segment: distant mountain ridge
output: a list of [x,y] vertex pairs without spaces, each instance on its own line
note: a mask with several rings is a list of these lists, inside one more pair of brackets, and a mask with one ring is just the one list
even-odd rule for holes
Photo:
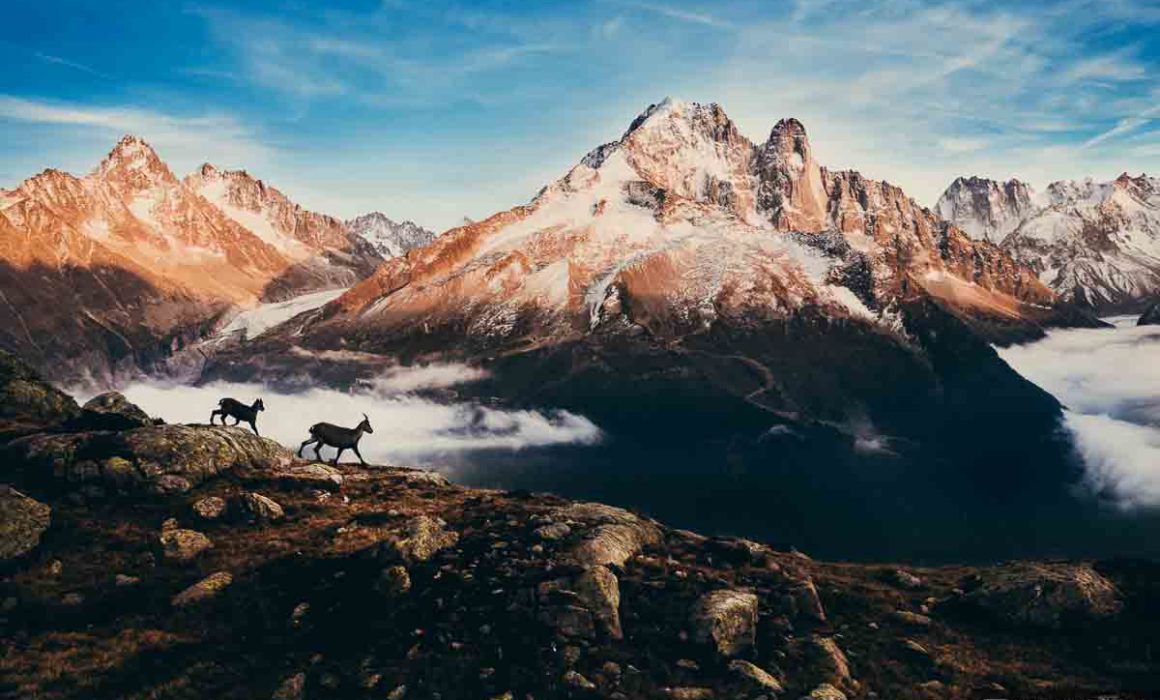
[[413,249],[426,245],[435,239],[436,233],[410,220],[396,222],[380,212],[372,212],[346,221],[345,225],[349,231],[362,237],[374,247],[385,260],[402,255]]
[[1064,298],[1102,311],[1137,310],[1160,291],[1160,179],[1143,175],[1133,177],[1125,173],[1114,180],[1102,183],[1091,179],[1053,182],[1041,194],[1016,179],[1003,183],[978,177],[957,178],[942,195],[936,207],[940,215],[978,240],[992,241],[1036,272],[1040,280]]
[[171,355],[199,339],[233,309],[321,290],[347,288],[373,272],[384,259],[380,249],[337,219],[301,208],[277,189],[241,170],[221,170],[208,163],[179,180],[148,143],[132,135],[123,137],[94,170],[81,177],[50,168],[0,195],[0,345],[29,358],[51,377],[105,383],[116,376],[155,369]]

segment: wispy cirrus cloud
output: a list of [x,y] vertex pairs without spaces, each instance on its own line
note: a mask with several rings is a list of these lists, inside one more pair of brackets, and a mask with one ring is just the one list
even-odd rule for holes
[[112,76],[85,64],[70,60],[66,58],[50,54],[39,52],[32,52],[36,58],[45,62],[65,67],[99,77],[108,80],[113,80]]
[[1083,148],[1089,148],[1140,129],[1160,118],[1160,103],[1137,114],[1120,119],[1113,127],[1095,136],[1084,142]]
[[[430,105],[462,91],[477,74],[501,71],[543,55],[570,51],[570,45],[560,37],[524,37],[517,26],[504,26],[501,32],[489,16],[476,12],[447,14],[441,21],[483,29],[498,35],[471,42],[444,41],[437,52],[432,51],[431,36],[399,34],[380,18],[373,15],[360,22],[341,14],[324,14],[307,21],[201,5],[190,10],[205,20],[216,39],[236,53],[250,80],[265,88],[306,98],[340,96],[374,105]],[[390,6],[394,10],[407,11],[406,7]]]
[[188,168],[209,159],[220,160],[226,156],[238,164],[260,164],[268,159],[271,149],[259,140],[251,128],[233,116],[219,113],[212,113],[190,116],[175,115],[129,106],[97,106],[33,99],[0,94],[0,119],[31,124],[62,125],[90,129],[110,146],[119,135],[129,133],[140,136],[164,152],[164,156],[182,168]]
[[653,2],[631,2],[624,6],[634,8],[675,20],[688,23],[721,29],[729,29],[734,27],[732,23],[707,11],[703,11],[677,4]]

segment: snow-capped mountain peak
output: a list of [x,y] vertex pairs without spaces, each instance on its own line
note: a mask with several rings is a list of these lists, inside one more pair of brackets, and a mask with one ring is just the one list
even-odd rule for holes
[[1016,180],[1001,183],[977,177],[955,179],[936,205],[940,215],[975,238],[995,242],[1037,272],[1042,281],[1064,297],[1108,311],[1131,310],[1160,291],[1160,180],[1142,174],[1136,178],[1125,172],[1112,181],[1101,182],[1090,178],[1052,182],[1041,195],[1034,195],[1028,186]]
[[410,220],[395,221],[380,212],[371,212],[346,221],[345,225],[350,232],[363,238],[385,259],[400,256],[411,250],[429,244],[435,237],[435,233]]
[[102,161],[92,174],[109,182],[118,182],[133,188],[143,189],[159,184],[171,184],[176,182],[175,176],[150,145],[142,138],[132,135],[125,135]]
[[942,218],[954,223],[974,239],[1000,243],[1004,237],[1014,230],[1035,204],[1035,193],[1029,185],[1017,179],[1011,179],[1005,182],[971,176],[956,178],[936,203],[936,210]]

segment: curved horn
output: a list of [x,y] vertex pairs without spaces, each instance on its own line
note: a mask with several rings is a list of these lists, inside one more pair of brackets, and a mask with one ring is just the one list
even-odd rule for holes
[[368,421],[369,423],[369,419],[365,413],[363,413],[364,420]]

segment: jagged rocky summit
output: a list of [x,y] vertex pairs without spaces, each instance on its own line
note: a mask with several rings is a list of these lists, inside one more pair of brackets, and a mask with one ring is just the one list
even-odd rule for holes
[[[0,190],[0,292],[7,302],[0,306],[0,347],[20,353],[59,381],[105,385],[139,373],[162,372],[170,358],[211,335],[240,311],[264,303],[282,302],[306,293],[348,288],[372,273],[383,260],[429,240],[428,233],[407,221],[391,230],[357,231],[338,219],[302,208],[274,187],[242,170],[224,170],[207,163],[180,180],[144,139],[126,135],[93,171],[81,177],[50,168],[10,190]],[[368,220],[390,222],[379,214]]]
[[958,178],[946,189],[936,208],[940,215],[978,240],[991,241],[1036,272],[1040,280],[1065,299],[1096,309],[1102,313],[1138,311],[1160,291],[1160,179],[1142,174],[1136,177],[1125,173],[1114,180],[1102,183],[1091,179],[1053,182],[1040,194],[1025,183],[1013,179],[1005,183],[978,177]]

